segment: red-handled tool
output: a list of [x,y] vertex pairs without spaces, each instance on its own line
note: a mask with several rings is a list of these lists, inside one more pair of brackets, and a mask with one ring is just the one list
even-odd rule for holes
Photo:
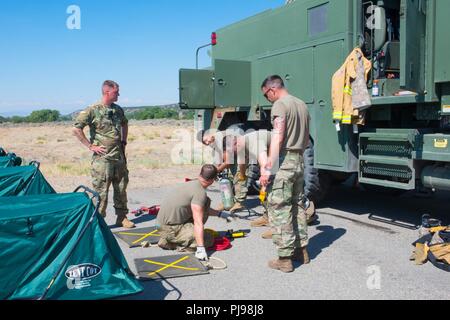
[[134,214],[137,217],[141,216],[143,214],[155,215],[155,216],[159,213],[160,209],[160,205],[154,205],[156,206],[148,207],[142,207],[139,209],[135,210],[130,213]]

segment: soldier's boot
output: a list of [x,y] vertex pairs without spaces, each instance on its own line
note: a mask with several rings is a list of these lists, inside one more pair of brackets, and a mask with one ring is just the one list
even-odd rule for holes
[[296,248],[294,249],[294,253],[292,259],[293,261],[302,263],[303,264],[309,264],[310,262],[309,253],[308,255],[307,247],[302,247],[304,248]]
[[222,203],[215,209],[218,211],[224,211],[225,209],[223,203]]
[[269,261],[268,266],[272,269],[278,270],[283,272],[285,273],[289,273],[294,271],[294,267],[293,266],[291,257],[279,257],[278,259]]
[[238,202],[237,201],[229,211],[232,213],[240,211],[244,209],[245,209],[245,207],[242,203]]
[[135,228],[135,224],[129,220],[128,220],[126,216],[118,216],[116,222],[116,226],[118,227],[122,227],[128,229],[130,229]]
[[306,209],[307,223],[309,225],[313,224],[314,222],[318,220],[318,216],[316,213],[315,206],[314,202],[310,201],[310,204],[308,208]]
[[257,219],[251,222],[251,226],[254,227],[262,227],[269,226],[269,221],[268,217],[264,215],[265,216],[260,217]]
[[271,229],[270,228],[264,232],[261,236],[263,239],[269,240],[272,239],[273,233]]
[[177,249],[177,245],[176,244],[170,243],[166,240],[162,238],[159,239],[158,245],[161,249],[166,250],[175,250]]

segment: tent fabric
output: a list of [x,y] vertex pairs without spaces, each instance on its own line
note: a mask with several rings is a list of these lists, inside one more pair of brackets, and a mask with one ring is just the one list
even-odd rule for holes
[[4,168],[0,169],[0,197],[19,196],[56,193],[55,191],[47,181],[39,170],[38,166],[32,165],[29,166]]
[[22,159],[14,154],[12,153],[10,153],[3,156],[0,156],[0,168],[5,168],[9,167],[20,166],[22,163]]
[[[0,198],[0,275],[0,299],[35,299],[40,298],[61,266],[61,271],[47,292],[45,299],[75,300],[105,299],[142,292],[142,288],[131,272],[117,242],[103,219],[96,210],[92,201],[86,193],[72,193],[70,194],[49,194],[20,197],[8,197]],[[82,232],[86,227],[86,233]]]

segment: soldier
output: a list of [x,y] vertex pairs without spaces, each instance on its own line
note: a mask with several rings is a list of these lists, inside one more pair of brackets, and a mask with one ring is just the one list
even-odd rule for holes
[[278,259],[269,262],[269,267],[284,272],[290,272],[294,271],[292,261],[298,261],[305,264],[310,262],[306,248],[308,243],[306,215],[303,208],[299,206],[299,200],[303,190],[303,177],[304,171],[303,154],[309,142],[309,114],[305,103],[299,99],[289,94],[285,87],[281,77],[274,75],[264,80],[261,89],[267,100],[273,103],[272,112],[272,118],[273,128],[268,158],[266,166],[261,169],[260,184],[268,189],[268,214],[273,236],[273,241],[278,251]]
[[[244,209],[245,207],[243,203],[246,199],[248,194],[247,179],[247,175],[248,169],[246,165],[238,164],[238,170],[236,170],[235,162],[233,158],[234,153],[233,148],[235,149],[236,140],[236,136],[241,136],[238,131],[230,129],[224,132],[218,132],[215,134],[205,134],[205,130],[198,133],[197,139],[205,145],[211,147],[214,151],[214,158],[218,172],[221,173],[229,169],[233,172],[236,172],[233,179],[234,193],[234,206],[228,211],[235,212]],[[224,210],[224,206],[222,203],[217,210],[222,211]],[[220,148],[219,141],[222,141],[222,148]]]
[[209,260],[205,248],[212,247],[214,240],[210,234],[204,232],[204,226],[209,216],[216,216],[226,219],[230,219],[230,215],[225,212],[221,212],[210,208],[211,201],[206,192],[207,188],[214,183],[218,173],[217,168],[213,165],[206,165],[202,167],[198,180],[192,181],[182,185],[171,192],[169,196],[163,201],[157,218],[161,237],[158,244],[162,249],[171,250],[179,249],[179,251],[196,252],[196,257],[200,260]]
[[[113,184],[114,194],[114,206],[117,217],[116,225],[120,227],[129,228],[134,228],[135,224],[128,220],[126,216],[128,212],[127,203],[127,185],[129,180],[125,150],[127,144],[128,128],[128,121],[122,108],[116,104],[119,96],[119,85],[113,81],[108,80],[103,83],[102,90],[103,95],[102,100],[89,107],[80,113],[75,122],[73,133],[83,145],[93,152],[91,171],[93,188],[100,194],[100,203],[99,212],[105,219],[108,200],[108,193],[110,185]],[[87,139],[83,130],[88,125],[90,129],[90,140]]]

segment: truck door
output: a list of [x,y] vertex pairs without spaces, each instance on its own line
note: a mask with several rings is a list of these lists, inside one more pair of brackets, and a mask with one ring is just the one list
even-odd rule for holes
[[345,60],[344,53],[344,41],[336,41],[330,43],[319,45],[314,48],[314,89],[315,101],[312,110],[312,121],[314,121],[315,135],[314,147],[315,155],[315,168],[342,171],[338,168],[344,168],[346,158],[345,155],[347,150],[345,140],[346,133],[343,126],[342,130],[338,133],[333,123],[332,115],[331,87],[333,74],[338,70]]
[[221,60],[217,59],[214,64],[215,74],[215,103],[217,107],[246,107],[251,105],[251,63],[247,61],[243,61]]
[[426,1],[422,0],[401,0],[400,17],[400,64],[400,84],[402,88],[421,94],[425,91],[424,75],[425,65],[425,43],[426,21],[425,9]]
[[181,69],[179,72],[179,96],[180,108],[185,109],[207,109],[214,108],[214,76],[213,71],[209,70]]

